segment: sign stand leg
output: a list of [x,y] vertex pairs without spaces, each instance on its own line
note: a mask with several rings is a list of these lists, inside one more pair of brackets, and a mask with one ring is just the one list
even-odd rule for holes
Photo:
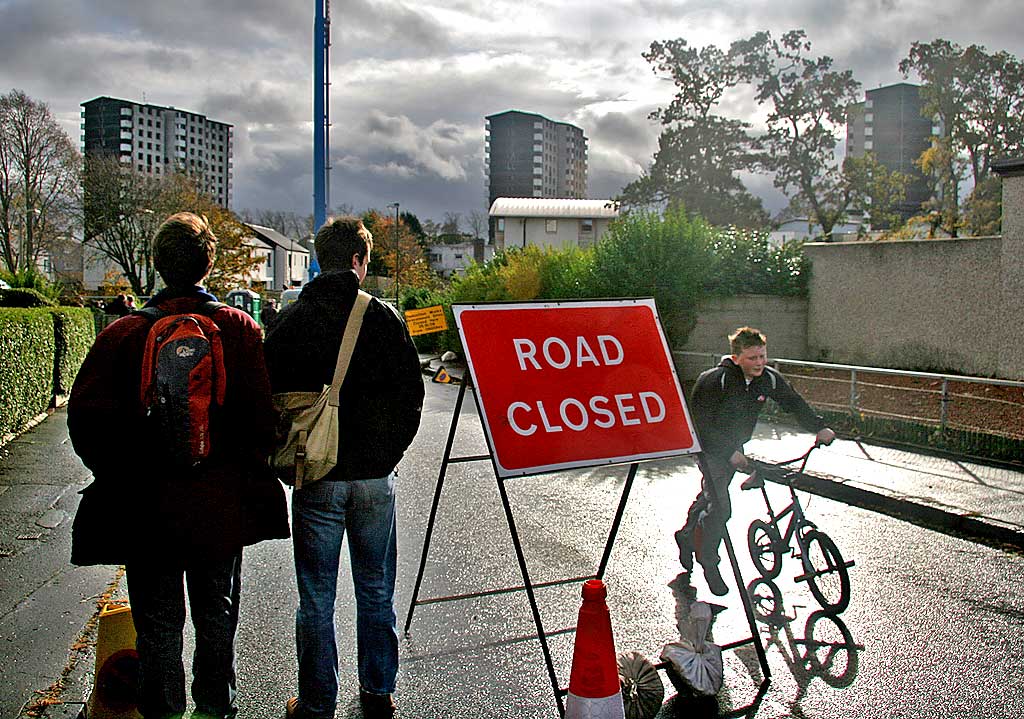
[[627,502],[638,468],[638,463],[632,463],[630,467],[626,478],[621,497],[598,569],[596,576],[597,579],[603,579],[614,543],[618,532]]
[[[762,689],[765,689],[770,681],[771,673],[762,639],[757,626],[752,604],[744,586],[743,579],[729,531],[726,525],[723,534],[723,539],[746,617],[751,633],[749,638],[730,643],[722,646],[723,650],[730,649],[750,643],[754,645],[763,675]],[[711,501],[715,502],[717,498],[715,485],[710,479],[711,475],[704,458],[703,452],[697,458],[699,469],[709,480],[705,483],[705,489],[711,496]]]
[[499,478],[498,487],[516,554],[518,560],[530,606],[538,633],[538,638],[540,642],[552,688],[560,715],[564,716],[565,709],[559,684],[555,672],[551,655],[535,595],[533,584],[530,578],[524,554],[505,486],[504,480]]
[[404,632],[408,635],[423,578],[426,563],[444,481],[449,463],[462,405],[464,401],[468,383],[468,378],[464,378],[461,384],[450,425],[446,446],[440,468],[426,530],[418,572],[404,628]]

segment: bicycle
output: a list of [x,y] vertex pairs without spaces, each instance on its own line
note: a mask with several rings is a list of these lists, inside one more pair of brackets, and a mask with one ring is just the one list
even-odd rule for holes
[[[748,546],[753,563],[761,575],[768,580],[774,579],[780,575],[783,551],[800,557],[804,572],[794,578],[797,582],[806,581],[812,594],[824,611],[834,615],[842,612],[848,607],[850,599],[850,582],[848,569],[856,563],[844,560],[834,541],[805,516],[802,506],[791,481],[802,474],[810,455],[818,445],[814,444],[804,455],[776,464],[752,460],[755,468],[750,477],[741,484],[742,489],[760,488],[768,510],[769,521],[754,520],[748,530]],[[792,502],[778,514],[774,512],[764,485],[765,477],[789,487]],[[783,533],[780,524],[787,514],[791,520]],[[796,550],[790,545],[795,536]],[[791,468],[799,462],[799,469]]]

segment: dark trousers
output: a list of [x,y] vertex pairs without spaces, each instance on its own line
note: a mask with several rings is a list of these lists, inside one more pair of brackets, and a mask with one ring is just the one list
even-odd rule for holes
[[182,716],[186,708],[182,634],[186,615],[183,578],[187,581],[189,606],[196,637],[192,669],[193,679],[191,690],[197,713],[233,718],[237,712],[234,642],[238,619],[241,566],[241,550],[235,555],[222,560],[189,562],[184,567],[162,566],[159,562],[126,564],[127,585],[137,637],[136,646],[140,661],[140,713],[148,719],[165,719]]
[[696,558],[701,565],[717,565],[720,561],[719,548],[726,530],[726,524],[731,515],[731,501],[729,495],[729,486],[735,472],[728,461],[705,455],[703,468],[702,489],[688,511],[683,532],[693,538]]

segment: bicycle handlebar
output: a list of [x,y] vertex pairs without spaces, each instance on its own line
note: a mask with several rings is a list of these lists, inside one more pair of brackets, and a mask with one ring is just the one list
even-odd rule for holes
[[798,471],[802,472],[806,465],[810,455],[817,448],[822,445],[815,441],[807,451],[801,455],[792,459],[775,463],[758,460],[751,460],[755,472],[765,470],[778,470],[787,468],[790,465],[800,463],[800,468]]

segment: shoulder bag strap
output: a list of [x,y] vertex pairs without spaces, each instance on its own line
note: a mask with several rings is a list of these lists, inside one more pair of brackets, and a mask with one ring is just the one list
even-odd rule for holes
[[357,296],[347,321],[339,352],[329,395],[329,404],[337,408],[340,404],[340,389],[343,383],[360,330],[364,314],[371,298],[369,294],[361,290],[357,290]]

